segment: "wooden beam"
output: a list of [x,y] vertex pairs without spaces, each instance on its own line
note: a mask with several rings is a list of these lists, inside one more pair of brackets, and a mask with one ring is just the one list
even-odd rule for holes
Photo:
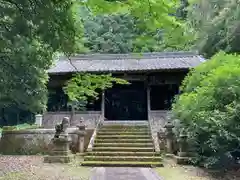
[[149,114],[151,110],[150,96],[150,86],[147,86],[147,105],[148,117],[148,121],[149,119]]

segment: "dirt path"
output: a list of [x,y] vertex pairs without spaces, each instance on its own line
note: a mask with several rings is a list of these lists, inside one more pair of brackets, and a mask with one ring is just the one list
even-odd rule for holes
[[0,156],[0,180],[56,180],[88,180],[90,176],[92,169],[93,168],[86,168],[79,166],[79,161],[77,161],[77,160],[72,163],[67,165],[65,164],[49,164],[43,163],[43,157],[39,156]]
[[[181,166],[177,165],[171,161],[164,161],[164,167],[154,169],[144,168],[87,168],[79,166],[81,159],[76,159],[72,164],[51,164],[43,163],[43,156],[0,156],[0,180],[66,180],[87,180],[91,178],[91,180],[240,180],[240,171],[232,173],[230,172],[225,176],[214,178],[207,173],[201,169],[196,167],[190,166]],[[156,175],[156,171],[157,172],[159,176]]]

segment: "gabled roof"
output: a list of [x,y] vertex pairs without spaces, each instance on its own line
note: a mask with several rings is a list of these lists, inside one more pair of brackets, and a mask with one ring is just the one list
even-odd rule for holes
[[48,72],[51,74],[65,73],[74,72],[112,72],[145,71],[170,70],[179,69],[187,69],[195,67],[202,63],[204,60],[201,56],[196,53],[190,52],[158,52],[154,53],[129,54],[94,54],[78,55],[68,58],[62,56]]

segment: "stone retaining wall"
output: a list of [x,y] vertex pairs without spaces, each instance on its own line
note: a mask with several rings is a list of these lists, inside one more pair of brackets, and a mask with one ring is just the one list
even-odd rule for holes
[[[97,123],[101,116],[101,111],[87,111],[85,112],[75,112],[73,120],[70,123],[71,126],[75,126],[79,124],[80,119],[83,118],[87,129],[93,129],[96,127]],[[43,116],[43,121],[42,121],[44,129],[45,128],[54,128],[56,124],[61,123],[63,118],[66,117],[71,117],[71,112],[46,112]]]
[[[27,130],[20,130],[4,131],[2,132],[2,136],[0,140],[0,153],[3,154],[7,154],[12,155],[16,154],[21,155],[28,155],[45,154],[49,151],[51,147],[50,143],[52,138],[53,138],[55,131],[55,129],[29,129]],[[77,136],[76,132],[77,128],[70,128],[67,130],[72,141],[71,148],[71,149],[74,153],[75,149],[74,146],[76,145],[77,137]],[[85,150],[86,150],[93,132],[93,129],[87,129],[86,131],[87,133],[85,137],[85,141],[84,144]]]

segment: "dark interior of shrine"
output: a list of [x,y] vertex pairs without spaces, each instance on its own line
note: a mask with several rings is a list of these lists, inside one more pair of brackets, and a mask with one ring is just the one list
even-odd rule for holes
[[[105,106],[104,110],[105,118],[109,120],[147,120],[148,115],[147,100],[147,88],[144,83],[140,81],[132,82],[130,85],[114,85],[113,88],[106,90],[105,95]],[[158,85],[150,86],[150,110],[169,110],[176,94],[178,94],[178,85],[174,84],[164,84]],[[47,110],[52,112],[65,111],[70,111],[71,109],[68,103],[68,97],[63,91],[61,87],[56,88],[52,88],[49,92],[49,98],[47,106]],[[100,92],[99,99],[90,99],[85,107],[85,108],[79,110],[92,111],[101,111],[102,97]]]
[[153,110],[170,110],[171,108],[171,106],[174,100],[175,95],[177,95],[179,91],[179,86],[176,84],[163,84],[159,85],[155,85],[150,87],[150,109]]
[[[66,111],[71,111],[71,107],[70,106],[68,103],[69,102],[68,97],[64,92],[62,89],[62,87],[54,87],[50,88],[49,89],[49,93],[47,107],[47,111],[51,112]],[[83,111],[101,111],[101,105],[102,99],[101,92],[98,93],[100,94],[99,97],[97,99],[89,98],[88,103],[76,110]]]
[[[148,110],[170,110],[175,95],[179,93],[179,86],[177,82],[172,84],[163,82],[147,86],[146,81],[142,80],[136,80],[132,81],[131,80],[129,85],[115,85],[111,88],[105,91],[104,102],[104,114],[106,119],[111,120],[148,120]],[[64,92],[61,84],[55,85],[62,77],[56,77],[59,79],[54,79],[54,81],[51,81],[52,86],[49,87],[49,97],[47,107],[47,111],[53,112],[66,111],[71,111],[71,108],[68,103],[68,97]],[[99,92],[99,99],[89,99],[87,103],[84,108],[76,110],[83,111],[101,111],[103,107],[102,106],[102,94],[103,93]],[[147,97],[147,89],[149,88],[150,92],[149,97]]]
[[106,120],[146,120],[148,119],[147,108],[147,94],[146,88],[144,82],[138,81],[134,81],[136,82],[129,82],[132,84],[126,85],[114,85],[113,88],[109,89],[105,92],[105,116]]

